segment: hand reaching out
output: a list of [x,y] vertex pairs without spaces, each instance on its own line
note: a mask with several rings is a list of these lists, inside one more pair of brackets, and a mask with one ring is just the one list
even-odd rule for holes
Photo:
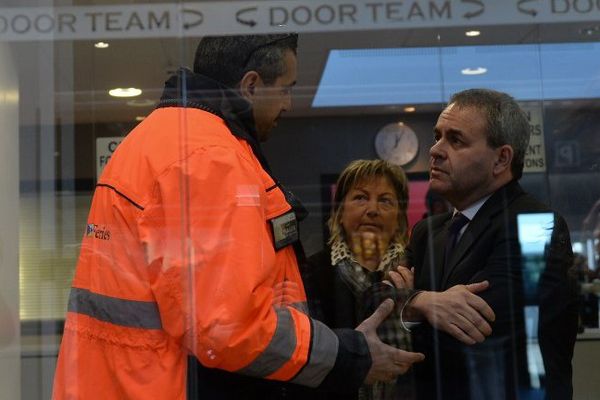
[[280,306],[289,306],[298,301],[301,295],[301,289],[297,283],[288,280],[284,280],[284,281],[276,284],[273,289],[273,305]]
[[394,303],[391,299],[387,299],[378,307],[372,315],[361,323],[356,329],[364,334],[371,354],[372,364],[368,374],[365,380],[365,384],[371,384],[377,381],[390,382],[394,381],[398,375],[403,374],[411,367],[413,363],[423,361],[425,356],[420,353],[407,352],[388,345],[382,342],[377,335],[376,330],[379,325],[390,313],[394,307]]

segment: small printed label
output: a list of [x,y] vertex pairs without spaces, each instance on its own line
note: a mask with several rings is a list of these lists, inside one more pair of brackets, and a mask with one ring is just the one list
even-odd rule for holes
[[295,214],[293,211],[287,213],[272,219],[270,221],[272,228],[275,249],[279,250],[284,247],[297,241],[299,238],[298,226]]

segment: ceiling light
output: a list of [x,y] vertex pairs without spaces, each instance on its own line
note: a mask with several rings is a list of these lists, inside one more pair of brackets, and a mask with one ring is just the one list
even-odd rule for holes
[[413,106],[409,106],[404,108],[404,112],[409,113],[415,112],[416,110],[417,109]]
[[5,91],[0,90],[0,103],[4,103],[2,102],[13,104],[18,104],[19,100],[19,95],[18,91],[14,90],[13,91],[9,90],[5,90]]
[[464,75],[479,75],[484,74],[487,72],[487,68],[482,67],[479,67],[475,68],[466,68],[461,70],[461,73]]
[[142,92],[142,90],[137,88],[117,88],[109,90],[109,94],[114,97],[134,97],[140,95]]
[[150,107],[155,105],[155,101],[148,99],[134,99],[127,101],[127,105],[135,107]]
[[137,121],[142,121],[147,117],[143,116],[136,116],[135,119]]
[[469,30],[471,31],[466,31],[465,34],[468,37],[475,37],[480,35],[481,33],[480,31],[476,30]]
[[95,42],[94,47],[101,49],[104,49],[109,47],[109,43],[103,42],[101,41],[96,43]]
[[600,26],[596,26],[598,25],[594,26],[591,26],[580,29],[579,33],[582,35],[589,36],[595,35],[599,33],[600,33]]

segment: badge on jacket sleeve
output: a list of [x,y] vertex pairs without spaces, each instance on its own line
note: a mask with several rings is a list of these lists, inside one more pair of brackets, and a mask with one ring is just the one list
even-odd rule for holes
[[275,249],[279,250],[284,247],[295,242],[299,239],[298,223],[294,212],[292,211],[270,220],[273,236]]

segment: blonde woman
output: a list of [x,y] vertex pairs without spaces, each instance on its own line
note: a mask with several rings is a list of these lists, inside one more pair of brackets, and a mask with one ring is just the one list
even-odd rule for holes
[[[350,163],[341,174],[337,182],[332,215],[329,220],[330,238],[326,249],[312,256],[303,272],[311,314],[332,328],[352,328],[358,325],[387,294],[385,289],[390,287],[382,283],[390,270],[395,270],[402,262],[408,238],[407,216],[408,192],[406,175],[401,168],[382,160],[357,160]],[[383,399],[410,398],[412,393],[410,373],[399,378],[398,382],[379,382],[370,386],[363,386],[355,395],[347,397],[332,396],[327,398]],[[410,336],[402,328],[398,313],[394,312],[379,326],[378,333],[382,341],[404,350],[410,350]],[[405,268],[400,268],[405,287],[412,287],[412,273]]]

